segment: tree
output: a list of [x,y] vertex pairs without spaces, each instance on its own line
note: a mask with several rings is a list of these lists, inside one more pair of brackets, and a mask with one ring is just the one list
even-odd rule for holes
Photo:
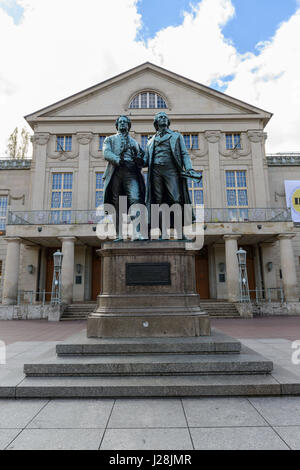
[[27,156],[28,149],[30,136],[29,132],[24,128],[22,128],[20,138],[19,133],[18,127],[16,127],[9,137],[7,147],[6,154],[9,159],[25,159]]

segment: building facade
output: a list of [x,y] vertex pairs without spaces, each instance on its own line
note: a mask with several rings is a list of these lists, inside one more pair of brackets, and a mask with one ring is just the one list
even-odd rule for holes
[[128,115],[132,122],[131,135],[145,148],[148,137],[154,134],[153,115],[160,110],[166,111],[171,121],[171,129],[181,132],[191,156],[194,169],[202,173],[202,183],[189,182],[193,205],[205,204],[204,246],[196,255],[196,271],[197,289],[202,299],[223,299],[232,302],[239,302],[239,273],[236,252],[242,246],[247,252],[247,269],[251,298],[269,300],[268,304],[284,303],[286,313],[299,313],[300,275],[300,241],[299,228],[293,223],[285,202],[284,179],[300,179],[300,155],[265,155],[266,125],[273,115],[262,110],[152,64],[146,63],[27,116],[26,120],[33,129],[33,155],[30,161],[0,161],[0,203],[2,218],[0,247],[2,316],[8,306],[20,303],[25,294],[31,295],[31,303],[38,305],[42,296],[49,302],[53,275],[53,254],[58,248],[63,251],[62,281],[63,285],[62,300],[66,304],[96,300],[101,288],[101,260],[97,253],[101,244],[96,232],[100,213],[96,211],[103,201],[103,175],[106,165],[102,152],[104,137],[115,133],[115,118],[121,114]]

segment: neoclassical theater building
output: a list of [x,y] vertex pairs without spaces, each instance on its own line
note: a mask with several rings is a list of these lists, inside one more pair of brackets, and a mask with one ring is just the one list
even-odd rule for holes
[[26,120],[33,130],[33,154],[31,160],[0,160],[0,256],[2,304],[0,308],[0,318],[26,318],[47,317],[47,304],[50,300],[53,274],[53,253],[58,249],[63,251],[62,280],[62,300],[64,305],[90,303],[96,300],[101,288],[101,260],[97,252],[102,244],[96,233],[98,220],[97,208],[103,200],[103,175],[106,165],[102,150],[105,137],[115,133],[115,119],[120,114],[128,115],[132,122],[131,134],[144,149],[150,136],[154,134],[153,117],[160,110],[165,110],[171,121],[171,129],[182,133],[195,169],[203,174],[202,182],[189,182],[193,205],[205,205],[204,246],[196,255],[196,277],[197,289],[203,302],[223,305],[225,313],[225,303],[239,303],[239,273],[236,253],[240,246],[247,251],[247,271],[253,310],[262,314],[300,314],[299,298],[300,290],[300,232],[286,205],[284,180],[300,180],[300,154],[284,154],[265,155],[266,127],[272,114],[150,63],[145,63],[27,116]]

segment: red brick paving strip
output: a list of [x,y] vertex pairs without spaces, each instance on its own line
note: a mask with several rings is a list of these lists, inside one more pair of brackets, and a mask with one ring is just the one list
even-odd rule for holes
[[[244,319],[212,319],[211,326],[231,336],[238,338],[284,338],[292,341],[300,338],[300,317],[262,317],[264,318]],[[86,321],[50,322],[43,320],[17,320],[15,321],[0,321],[0,340],[5,341],[6,344],[23,341],[62,341],[86,328]]]
[[23,341],[61,341],[66,339],[70,336],[76,334],[86,327],[86,321],[50,322],[46,320],[18,320],[14,321],[0,321],[0,340],[4,341],[7,344]]
[[227,334],[236,338],[283,338],[292,341],[300,339],[300,316],[288,317],[281,316],[279,317],[267,317],[248,319],[212,319],[211,323],[213,327]]

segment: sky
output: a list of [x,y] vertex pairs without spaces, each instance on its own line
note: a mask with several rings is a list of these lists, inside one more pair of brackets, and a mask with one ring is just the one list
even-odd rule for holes
[[5,156],[7,138],[16,126],[27,126],[23,116],[147,61],[158,65],[273,113],[273,117],[266,128],[268,135],[266,146],[267,152],[300,152],[300,0],[58,0],[0,0],[0,158]]

